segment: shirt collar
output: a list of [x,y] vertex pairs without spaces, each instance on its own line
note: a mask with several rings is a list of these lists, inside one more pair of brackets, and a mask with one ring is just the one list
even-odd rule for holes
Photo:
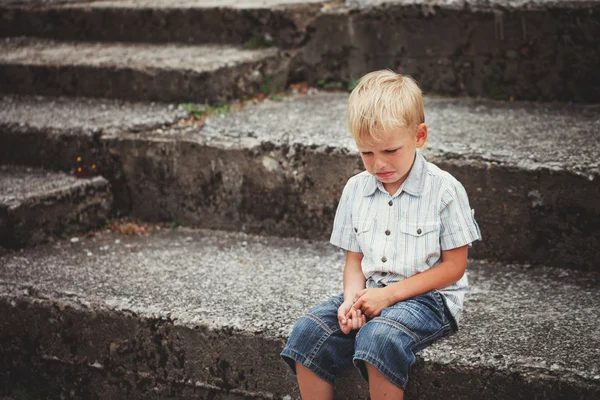
[[[420,151],[416,151],[415,160],[407,178],[395,195],[397,195],[404,191],[414,196],[419,196],[422,194],[425,182],[426,174],[427,174],[426,161]],[[364,189],[363,196],[370,196],[374,194],[377,189],[387,193],[384,188],[382,183],[374,176],[370,175],[370,179],[368,179]]]

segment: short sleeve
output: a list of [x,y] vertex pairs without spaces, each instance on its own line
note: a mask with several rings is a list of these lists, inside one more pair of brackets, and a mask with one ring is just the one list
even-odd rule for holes
[[445,191],[442,196],[440,213],[441,223],[440,241],[442,250],[447,250],[457,248],[465,245],[469,245],[473,242],[481,239],[481,235],[479,227],[474,217],[474,211],[470,207],[466,191],[460,182],[454,180],[450,186]]
[[350,179],[344,188],[343,192],[338,205],[335,217],[332,231],[330,239],[330,243],[345,250],[356,252],[360,252],[361,251],[355,234],[352,228],[352,206],[357,190],[356,180]]

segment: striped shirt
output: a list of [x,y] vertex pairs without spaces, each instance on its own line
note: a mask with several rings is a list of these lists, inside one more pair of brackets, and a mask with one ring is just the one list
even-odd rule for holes
[[[405,181],[394,195],[389,195],[377,178],[365,171],[350,178],[343,191],[337,210],[330,242],[343,249],[363,253],[362,268],[368,287],[374,287],[378,284],[387,285],[424,271],[440,263],[442,250],[448,250],[470,244],[481,237],[479,228],[474,218],[474,212],[470,207],[466,192],[462,184],[451,175],[425,160],[420,151],[417,151],[414,164]],[[460,280],[440,291],[457,323],[459,319],[468,285],[467,275],[465,273]]]

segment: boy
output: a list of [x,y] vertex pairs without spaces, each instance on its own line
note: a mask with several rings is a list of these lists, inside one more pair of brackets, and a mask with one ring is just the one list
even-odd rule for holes
[[451,175],[425,160],[418,149],[425,145],[427,137],[421,90],[411,78],[385,70],[369,73],[363,77],[349,97],[349,128],[355,140],[366,170],[350,178],[343,191],[334,221],[331,243],[346,250],[343,293],[311,309],[297,322],[281,355],[296,373],[302,398],[306,400],[333,399],[334,376],[353,363],[368,382],[371,399],[403,399],[409,370],[415,360],[415,353],[442,337],[456,332],[464,295],[467,290],[466,264],[468,246],[481,236],[463,186]]

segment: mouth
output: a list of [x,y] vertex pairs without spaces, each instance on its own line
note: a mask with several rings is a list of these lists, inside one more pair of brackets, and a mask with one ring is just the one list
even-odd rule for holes
[[389,178],[394,175],[395,172],[391,171],[392,172],[382,172],[376,173],[376,175],[378,178],[385,179]]

